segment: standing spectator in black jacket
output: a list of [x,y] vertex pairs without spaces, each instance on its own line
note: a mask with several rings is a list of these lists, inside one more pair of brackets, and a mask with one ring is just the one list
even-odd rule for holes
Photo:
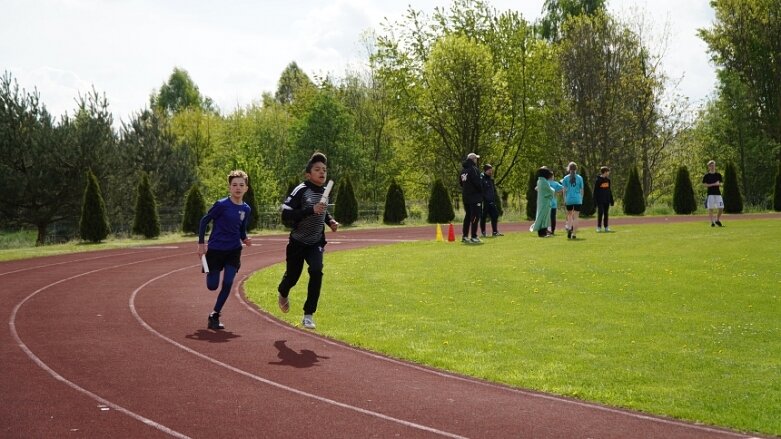
[[[482,243],[477,234],[478,223],[481,214],[482,192],[482,185],[480,173],[477,164],[480,156],[474,153],[469,153],[466,160],[462,164],[462,169],[459,180],[462,188],[462,197],[465,213],[462,234],[462,242],[467,243]],[[471,231],[471,239],[468,238]]]
[[604,231],[609,232],[610,231],[608,223],[609,213],[609,207],[614,205],[614,201],[612,193],[610,176],[610,169],[606,166],[602,166],[600,169],[600,174],[597,178],[594,186],[593,197],[597,207],[598,219],[596,232],[602,232],[602,226],[604,223]]
[[483,165],[482,186],[483,205],[482,214],[480,220],[480,228],[482,237],[486,237],[486,217],[490,216],[492,229],[492,237],[504,236],[498,230],[498,209],[496,203],[496,190],[493,178],[493,167],[489,164]]

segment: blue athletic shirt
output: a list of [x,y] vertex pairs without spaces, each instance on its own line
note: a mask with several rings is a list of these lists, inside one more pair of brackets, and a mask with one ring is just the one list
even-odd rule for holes
[[556,209],[558,206],[557,201],[558,197],[557,197],[556,193],[560,192],[563,188],[563,186],[558,182],[554,180],[548,180],[549,184],[550,187],[554,190],[554,194],[551,200],[550,205],[551,209]]
[[199,243],[203,243],[206,229],[209,222],[213,222],[213,228],[210,234],[208,242],[208,249],[227,251],[234,250],[241,247],[243,240],[247,238],[247,226],[251,213],[251,208],[246,203],[236,204],[232,202],[230,197],[226,197],[217,201],[200,221],[199,230]]
[[575,174],[576,180],[574,184],[570,184],[570,175],[568,174],[559,182],[565,187],[565,195],[564,199],[565,205],[581,205],[583,197],[582,195],[582,191],[584,187],[584,183],[582,178],[579,174]]

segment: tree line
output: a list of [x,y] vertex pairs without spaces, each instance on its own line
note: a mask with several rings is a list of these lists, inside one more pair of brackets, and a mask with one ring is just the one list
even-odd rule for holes
[[570,160],[593,177],[602,164],[611,167],[619,200],[634,169],[637,174],[644,204],[673,204],[675,182],[680,166],[702,171],[708,159],[735,164],[739,190],[749,204],[766,208],[773,204],[781,144],[781,63],[779,0],[714,0],[717,22],[700,32],[718,68],[718,87],[704,108],[694,109],[661,68],[663,47],[651,47],[642,18],[628,21],[607,12],[604,0],[546,0],[541,20],[531,23],[516,11],[497,11],[484,1],[454,0],[448,7],[426,12],[409,8],[401,20],[384,23],[380,31],[363,36],[368,68],[337,76],[311,77],[293,61],[281,72],[276,91],[262,93],[256,103],[224,113],[198,87],[185,69],[178,66],[149,98],[149,104],[115,128],[107,97],[93,89],[78,97],[74,112],[56,117],[48,113],[37,92],[22,90],[8,72],[0,80],[0,227],[35,226],[41,243],[54,225],[76,233],[85,190],[91,172],[101,189],[111,230],[131,232],[139,183],[146,177],[166,224],[180,224],[187,194],[194,186],[210,201],[225,195],[224,176],[235,167],[247,171],[259,212],[273,215],[287,191],[302,178],[302,166],[315,149],[329,156],[329,174],[335,181],[350,180],[358,204],[380,214],[390,187],[412,204],[408,212],[422,216],[438,180],[456,207],[460,198],[456,176],[467,153],[475,152],[493,166],[504,209],[523,209],[529,172],[544,164],[560,173]]

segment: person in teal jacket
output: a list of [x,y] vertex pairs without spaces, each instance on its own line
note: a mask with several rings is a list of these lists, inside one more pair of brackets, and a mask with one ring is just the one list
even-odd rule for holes
[[563,186],[559,182],[555,180],[555,174],[551,169],[551,174],[548,180],[549,184],[554,191],[554,195],[551,199],[551,206],[550,228],[549,228],[551,236],[555,235],[556,226],[557,224],[556,217],[558,205],[557,196],[558,193],[563,191]]
[[555,195],[555,191],[549,184],[548,179],[552,177],[552,172],[548,168],[543,166],[537,172],[537,205],[535,221],[530,228],[530,231],[536,231],[541,238],[551,236],[548,232],[548,227],[550,227],[551,213],[551,201]]

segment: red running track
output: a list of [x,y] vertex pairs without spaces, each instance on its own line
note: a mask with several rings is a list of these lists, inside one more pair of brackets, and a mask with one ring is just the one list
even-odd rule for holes
[[[223,313],[227,330],[218,332],[205,329],[206,318],[216,294],[206,291],[194,245],[188,243],[65,255],[0,263],[0,312],[8,324],[0,334],[0,438],[87,437],[136,438],[171,437],[276,437],[341,438],[395,437],[506,438],[745,438],[742,434],[479,381],[391,359],[351,347],[287,325],[243,300],[238,284]],[[329,251],[433,237],[432,226],[329,233]],[[256,270],[283,260],[286,236],[254,237],[254,246],[245,249],[239,280]],[[528,223],[503,224],[505,232],[528,230]]]

